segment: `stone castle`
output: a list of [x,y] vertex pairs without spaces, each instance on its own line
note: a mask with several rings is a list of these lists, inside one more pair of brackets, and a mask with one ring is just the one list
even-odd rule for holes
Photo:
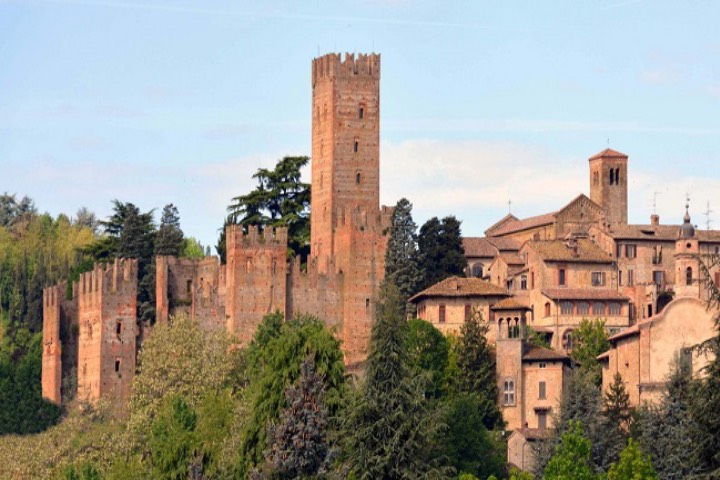
[[[573,334],[584,318],[602,318],[610,336],[611,349],[599,356],[605,389],[617,372],[622,376],[632,404],[658,400],[673,356],[679,352],[687,356],[696,374],[708,360],[692,349],[714,335],[713,313],[705,307],[708,289],[700,275],[703,255],[720,255],[720,231],[696,230],[686,209],[682,224],[663,225],[655,214],[648,224],[628,224],[628,156],[609,148],[589,158],[589,196],[580,194],[556,211],[522,219],[509,214],[485,230],[485,236],[462,239],[468,264],[466,276],[449,278],[411,297],[419,315],[445,333],[457,331],[473,312],[480,311],[489,323],[488,337],[497,352],[498,401],[509,430],[508,461],[524,469],[532,466],[532,445],[551,425],[572,367]],[[328,54],[312,61],[312,117],[311,252],[305,269],[298,258],[287,262],[287,230],[226,227],[226,264],[211,256],[201,260],[161,257],[156,258],[156,322],[167,322],[171,315],[186,312],[206,330],[225,330],[237,336],[241,345],[249,342],[264,315],[278,311],[288,318],[301,312],[315,315],[336,329],[349,366],[358,365],[366,356],[377,292],[384,273],[384,259],[392,209],[379,206],[379,109],[380,55]],[[72,285],[62,284],[44,290],[42,395],[58,404],[65,395],[92,402],[104,396],[126,400],[136,364],[138,339],[151,332],[141,332],[136,319],[137,263],[133,260],[117,260],[110,266],[97,266]],[[545,339],[551,348],[535,346],[526,340],[530,331]],[[708,272],[715,285],[720,285],[720,270]]]
[[[232,226],[226,228],[226,264],[213,257],[197,260],[168,257],[156,257],[156,322],[167,322],[169,316],[184,312],[195,318],[205,330],[225,330],[237,336],[241,344],[248,344],[264,315],[279,311],[288,319],[299,313],[313,314],[335,329],[342,343],[346,361],[351,368],[365,359],[374,314],[377,289],[383,277],[387,235],[393,209],[379,205],[380,55],[328,54],[312,61],[312,118],[311,251],[306,268],[301,268],[300,258],[287,262],[287,229]],[[44,290],[42,391],[45,398],[60,404],[64,396],[92,402],[102,397],[126,400],[135,370],[139,338],[151,332],[141,332],[136,319],[137,261],[117,260],[111,266],[97,266],[69,288],[64,283]]]

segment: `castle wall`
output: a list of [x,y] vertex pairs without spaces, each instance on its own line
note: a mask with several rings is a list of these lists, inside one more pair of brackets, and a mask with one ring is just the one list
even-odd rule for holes
[[300,258],[296,257],[290,267],[287,286],[288,297],[287,310],[290,317],[300,314],[310,314],[322,320],[328,327],[341,329],[343,320],[343,290],[344,275],[336,272],[334,264],[330,263],[327,273],[318,273],[318,266],[316,261],[309,261],[307,265],[307,271],[303,272],[300,263]]
[[129,397],[131,382],[135,371],[137,331],[137,298],[138,266],[136,259],[115,260],[113,265],[105,267],[97,265],[93,271],[82,274],[78,283],[78,312],[79,326],[78,371],[78,398],[83,401],[93,402],[103,397],[125,400]]
[[247,234],[243,233],[243,226],[229,225],[226,230],[227,253],[226,276],[226,330],[236,335],[243,344],[249,343],[263,317],[268,314],[278,311],[286,316],[287,250],[287,228],[278,228],[273,232],[269,227],[260,233],[257,226],[249,226]]
[[44,289],[43,294],[43,341],[42,364],[42,396],[48,400],[59,405],[61,401],[62,365],[62,347],[60,337],[60,295],[65,292],[60,292],[58,285]]

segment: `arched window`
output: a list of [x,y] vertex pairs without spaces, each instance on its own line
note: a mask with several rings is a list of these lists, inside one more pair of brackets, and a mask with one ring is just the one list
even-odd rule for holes
[[587,302],[582,301],[577,304],[577,311],[578,315],[588,315],[590,312],[590,304]]
[[545,317],[549,317],[551,314],[551,306],[549,302],[546,302],[545,307]]
[[519,338],[520,334],[519,320],[516,316],[516,318],[508,320],[508,338]]
[[602,302],[596,302],[594,303],[593,304],[592,310],[593,315],[605,315],[605,304]]
[[503,327],[503,318],[500,318],[498,321],[498,338],[504,338],[503,336],[504,332]]
[[513,379],[505,379],[503,386],[503,405],[508,406],[515,405],[515,385]]
[[561,311],[562,315],[572,315],[573,313],[573,302],[569,301],[563,301],[561,304]]
[[609,181],[610,185],[613,185],[615,180],[615,176],[614,173],[615,173],[614,169],[610,169],[609,172]]
[[613,302],[609,304],[609,315],[614,316],[620,316],[621,314],[622,308],[621,304],[616,302]]
[[692,267],[687,267],[686,272],[686,285],[692,285],[693,281],[693,272]]
[[477,263],[479,264],[474,264],[472,268],[472,276],[477,278],[481,278],[483,274],[483,268],[482,264]]

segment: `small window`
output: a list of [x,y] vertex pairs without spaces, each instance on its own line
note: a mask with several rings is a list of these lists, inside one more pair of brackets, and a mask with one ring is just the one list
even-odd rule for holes
[[620,316],[621,314],[622,308],[621,304],[616,302],[613,302],[609,304],[609,315],[612,316]]
[[540,362],[539,364],[539,368],[541,369],[545,369],[547,367],[547,363],[545,362]]
[[653,271],[653,281],[654,285],[658,286],[662,286],[664,283],[664,272],[660,270],[661,271]]
[[551,314],[551,306],[549,302],[546,302],[545,307],[545,317],[549,317]]
[[368,308],[370,307],[370,300],[371,299],[367,298],[365,300],[365,307]]
[[652,304],[648,304],[647,306],[648,318],[652,317],[653,315],[653,308]]
[[522,290],[527,290],[527,275],[521,275],[520,288]]
[[361,175],[358,171],[358,173],[356,173],[356,184],[359,185],[360,185],[361,181]]
[[714,254],[716,255],[720,254],[720,248],[719,246],[715,246],[714,250]]
[[122,329],[122,321],[118,320],[116,324],[116,335],[119,337],[121,335]]
[[116,359],[115,362],[115,372],[118,373],[119,373],[120,369],[120,365],[121,363],[120,359]]
[[633,286],[634,284],[634,271],[632,270],[628,270],[627,275],[627,285],[629,286]]
[[599,315],[597,316],[605,315],[605,304],[602,302],[595,302],[592,307],[593,315]]
[[534,271],[531,271],[531,287],[529,288],[534,289],[535,287],[535,278]]
[[635,258],[636,256],[636,252],[637,252],[635,244],[629,244],[625,246],[625,253],[627,258]]
[[471,313],[471,305],[467,304],[465,306],[465,319],[466,321],[470,319]]
[[597,287],[604,286],[605,284],[605,272],[592,272],[591,278],[593,287]]
[[542,400],[546,399],[546,382],[544,381],[540,381],[539,384],[539,399]]
[[561,304],[561,311],[562,315],[572,315],[573,313],[573,302],[567,301],[563,301]]
[[614,169],[610,169],[609,172],[609,181],[610,185],[613,185],[615,182],[615,175]]
[[189,294],[192,292],[192,280],[187,280],[186,283],[186,293]]
[[573,346],[573,334],[572,330],[566,330],[563,335],[562,342],[563,348],[567,351],[572,350]]
[[354,152],[356,152],[357,154],[359,147],[359,142],[356,140],[354,143]]
[[359,109],[359,119],[361,119],[361,121],[364,117],[364,109],[365,108],[361,107]]
[[445,323],[446,319],[446,306],[444,305],[440,305],[439,308],[439,323]]
[[620,244],[617,244],[616,247],[616,254],[617,258],[621,258],[622,257],[623,249],[624,246]]
[[692,267],[687,267],[686,272],[686,285],[692,285],[693,283],[693,272]]
[[623,273],[620,269],[618,272],[618,286],[622,286],[623,284]]
[[558,285],[563,286],[567,285],[566,284],[566,272],[564,268],[560,268],[562,269],[559,269],[558,281]]
[[593,183],[596,187],[599,183],[599,176],[597,171],[596,170],[593,174]]
[[632,321],[630,322],[634,321],[637,315],[636,311],[636,307],[635,304],[631,303],[629,305],[629,319]]
[[579,302],[577,305],[577,311],[578,315],[588,315],[590,312],[590,304],[587,302],[582,301],[584,302]]
[[620,184],[620,170],[621,169],[617,168],[615,170],[615,182],[616,184]]
[[538,420],[538,429],[546,429],[547,427],[547,412],[543,411],[539,411],[541,412],[537,412]]
[[515,405],[515,389],[514,380],[506,379],[503,385],[503,404],[506,406],[510,406]]

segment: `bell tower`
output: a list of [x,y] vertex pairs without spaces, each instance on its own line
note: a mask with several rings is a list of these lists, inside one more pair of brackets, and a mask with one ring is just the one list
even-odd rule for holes
[[332,53],[312,60],[312,168],[311,191],[311,258],[317,259],[321,272],[326,269],[327,259],[336,254],[335,231],[338,221],[354,211],[372,214],[379,212],[379,110],[380,54],[345,54],[344,58],[339,54]]
[[628,156],[624,154],[611,149],[606,149],[589,158],[590,174],[590,197],[592,201],[602,207],[606,217],[606,221],[610,224],[628,224],[628,206],[627,195],[628,191],[627,172]]

